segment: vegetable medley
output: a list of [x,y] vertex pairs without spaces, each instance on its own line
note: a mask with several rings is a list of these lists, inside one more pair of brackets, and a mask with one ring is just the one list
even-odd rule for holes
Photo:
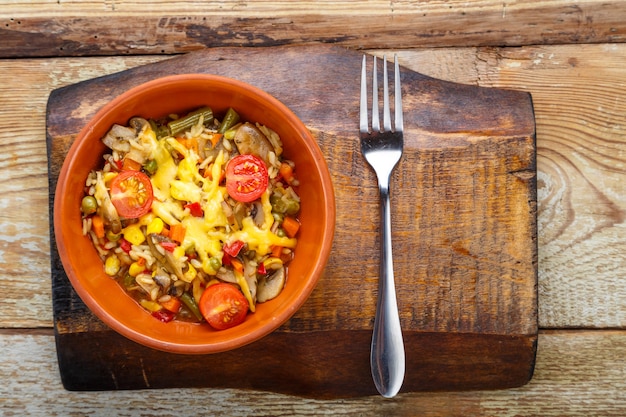
[[300,225],[297,217],[300,207],[294,163],[284,158],[281,140],[275,132],[265,126],[241,121],[236,111],[230,108],[219,122],[209,107],[202,107],[179,118],[173,115],[155,121],[134,116],[126,126],[114,124],[102,140],[108,148],[102,168],[91,172],[86,180],[85,194],[82,200],[83,233],[90,236],[103,262],[105,273],[114,278],[154,317],[165,322],[175,320],[207,322],[215,329],[225,329],[241,323],[249,312],[254,312],[257,304],[274,298],[282,291],[287,279],[286,267],[292,258]]

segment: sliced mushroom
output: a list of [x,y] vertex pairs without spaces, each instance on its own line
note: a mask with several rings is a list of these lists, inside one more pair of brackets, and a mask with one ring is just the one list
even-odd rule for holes
[[110,225],[111,231],[115,234],[121,233],[122,227],[121,220],[117,211],[111,200],[110,196],[108,192],[101,172],[97,172],[94,196],[98,203],[101,214],[106,222]]
[[250,260],[245,260],[244,265],[244,277],[248,285],[250,296],[255,304],[256,303],[258,286],[257,278],[257,274],[256,274],[258,267],[257,263]]
[[273,146],[267,138],[257,127],[250,123],[243,123],[237,130],[234,137],[234,141],[240,154],[251,154],[260,158],[269,166],[271,165],[269,159],[269,153],[274,151]]
[[168,272],[175,275],[179,279],[184,279],[183,271],[181,266],[172,253],[166,250],[159,250],[159,246],[161,242],[170,241],[167,237],[159,234],[149,234],[146,239],[151,252],[155,257],[160,266],[161,266]]
[[242,203],[238,201],[235,205],[233,210],[234,214],[234,218],[237,224],[237,230],[242,228],[242,224],[243,219],[247,216],[247,204]]
[[135,136],[139,135],[149,124],[149,123],[146,119],[139,117],[134,117],[129,120],[129,126],[131,126],[135,131]]
[[253,206],[250,215],[251,215],[257,227],[261,228],[264,224],[265,220],[265,215],[262,204],[258,201],[253,204]]
[[171,285],[172,281],[169,274],[162,268],[158,268],[156,273],[154,277],[154,281],[163,289],[162,293],[166,293],[168,292]]
[[127,127],[116,124],[115,123],[102,140],[105,145],[111,149],[116,151],[125,153],[130,150],[130,141],[135,139],[136,135],[135,130]]
[[231,269],[226,269],[228,268],[221,267],[217,272],[216,276],[221,280],[227,282],[235,284],[237,283],[234,273]]
[[285,268],[281,267],[273,274],[269,276],[261,278],[258,283],[257,294],[257,302],[261,303],[272,299],[279,295],[283,288],[285,284],[286,278]]

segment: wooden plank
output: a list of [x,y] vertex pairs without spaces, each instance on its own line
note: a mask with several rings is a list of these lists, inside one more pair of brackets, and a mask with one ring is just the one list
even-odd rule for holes
[[149,11],[145,2],[33,2],[22,0],[5,2],[0,9],[0,57],[72,56],[180,53],[208,47],[225,46],[274,46],[288,44],[332,43],[353,48],[398,48],[503,45],[513,46],[537,44],[623,42],[626,36],[626,3],[618,1],[586,0],[573,4],[557,0],[500,2],[492,1],[469,2],[458,0],[444,2],[384,1],[328,1],[318,2],[230,1],[189,3],[158,1],[150,3]]
[[0,274],[3,284],[9,287],[8,294],[0,305],[0,327],[52,327],[50,275],[50,254],[48,203],[48,176],[45,134],[45,120],[46,104],[50,91],[63,85],[126,69],[130,66],[157,61],[159,57],[138,57],[124,62],[112,58],[71,62],[60,60],[0,60],[0,66],[4,78],[0,85],[0,146],[2,150],[0,161],[0,208],[0,216],[2,227],[0,233]]
[[[405,110],[405,151],[392,185],[396,281],[408,360],[404,390],[501,388],[525,384],[532,374],[537,329],[536,288],[535,160],[534,121],[530,97],[525,93],[452,84],[403,70],[403,106]],[[72,292],[53,251],[53,295],[61,370],[68,389],[114,389],[109,372],[132,388],[148,387],[147,379],[164,383],[160,387],[185,386],[220,386],[223,380],[234,386],[254,386],[264,380],[265,389],[294,393],[295,387],[306,386],[314,396],[349,396],[375,392],[369,377],[368,353],[378,276],[377,262],[378,252],[377,189],[374,175],[362,161],[354,133],[357,127],[358,87],[354,74],[359,72],[361,55],[340,47],[304,47],[206,50],[53,91],[48,102],[47,131],[49,137],[51,190],[65,153],[74,135],[98,107],[124,90],[159,75],[195,71],[228,75],[264,88],[294,110],[315,135],[333,175],[337,206],[337,229],[333,252],[321,282],[306,304],[281,330],[244,349],[203,358],[201,368],[204,375],[214,374],[220,362],[246,364],[209,379],[189,378],[188,363],[198,366],[197,358],[177,358],[162,376],[144,367],[134,369],[131,351],[158,362],[167,361],[172,355],[140,349],[118,340],[108,350],[104,341],[115,337],[106,330],[98,331]],[[294,363],[286,366],[271,365],[273,357]],[[430,378],[410,378],[426,368]],[[328,372],[316,371],[321,363],[326,363]],[[109,371],[97,376],[99,366]],[[264,360],[258,352],[270,352]]]
[[[368,396],[350,399],[320,400],[266,392],[259,389],[180,389],[129,391],[79,392],[67,391],[62,386],[57,368],[54,337],[51,331],[5,331],[0,331],[0,350],[12,353],[4,356],[0,373],[4,382],[0,387],[0,395],[4,414],[57,416],[78,415],[109,416],[113,415],[186,416],[206,415],[251,416],[284,415],[314,416],[327,415],[371,416],[382,415],[411,416],[523,416],[621,416],[626,414],[626,361],[626,333],[622,331],[562,331],[540,332],[535,375],[530,383],[521,388],[493,391],[406,393],[385,401],[378,396]],[[144,366],[151,367],[157,365],[144,361]]]
[[[539,183],[538,194],[539,229],[539,327],[624,327],[626,323],[626,292],[619,272],[626,259],[626,250],[623,229],[619,222],[611,223],[606,213],[607,206],[625,210],[623,197],[613,192],[623,181],[623,172],[615,169],[626,162],[623,152],[626,106],[622,98],[626,95],[626,45],[567,45],[514,48],[446,48],[400,51],[400,62],[408,68],[438,78],[470,84],[525,90],[533,94],[537,125],[538,177],[550,179]],[[7,290],[5,298],[0,305],[0,327],[51,327],[52,323],[48,226],[47,199],[47,174],[45,142],[45,105],[50,91],[59,87],[168,58],[161,56],[115,57],[0,60],[3,81],[0,85],[0,141],[5,157],[0,160],[0,196],[2,230],[0,234],[0,276]],[[597,164],[586,166],[574,163],[586,154],[584,143],[597,143],[603,150],[610,143],[613,162],[609,165]],[[601,199],[592,201],[582,198],[583,193],[567,193],[563,186],[581,187],[601,194]],[[577,224],[594,225],[594,233],[574,238],[581,228],[567,221],[573,215],[580,220]],[[547,198],[550,193],[547,186],[553,175],[561,191],[559,198]],[[557,143],[560,158],[550,158],[548,153]],[[560,102],[570,103],[566,118]],[[550,230],[561,230],[560,234],[550,233],[550,239],[543,236]],[[569,92],[585,99],[574,101]]]

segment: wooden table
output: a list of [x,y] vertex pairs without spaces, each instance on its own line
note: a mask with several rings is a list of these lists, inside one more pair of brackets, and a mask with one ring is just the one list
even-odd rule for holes
[[[626,44],[626,2],[584,1],[570,4],[561,1],[475,2],[246,2],[129,2],[39,3],[21,0],[0,3],[0,144],[2,148],[0,197],[0,278],[5,288],[0,317],[1,374],[0,414],[51,415],[296,415],[616,415],[626,415],[626,286],[622,269],[626,262],[626,138]],[[258,391],[227,389],[177,389],[130,391],[74,392],[65,391],[59,379],[52,322],[45,111],[50,90],[206,47],[225,46],[257,47],[328,42],[378,55],[396,51],[403,66],[419,73],[454,82],[527,91],[532,94],[536,116],[539,256],[539,337],[535,373],[530,383],[520,388],[496,391],[428,392],[402,394],[389,401],[376,396],[335,400],[316,400]]]

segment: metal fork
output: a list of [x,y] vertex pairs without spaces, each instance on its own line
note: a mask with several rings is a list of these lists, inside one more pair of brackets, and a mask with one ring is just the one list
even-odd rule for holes
[[395,128],[391,127],[388,84],[387,61],[383,57],[383,130],[380,129],[378,102],[377,62],[375,56],[373,63],[372,100],[372,125],[370,130],[368,120],[368,111],[366,56],[363,56],[361,79],[360,110],[360,132],[361,152],[366,160],[376,173],[379,188],[381,213],[381,228],[382,232],[379,287],[371,347],[370,361],[373,380],[379,393],[386,398],[394,397],[400,389],[404,379],[405,367],[405,353],[395,291],[392,252],[389,183],[391,174],[401,157],[403,150],[403,124],[401,90],[397,56],[394,56],[394,78],[395,90],[394,94]]

